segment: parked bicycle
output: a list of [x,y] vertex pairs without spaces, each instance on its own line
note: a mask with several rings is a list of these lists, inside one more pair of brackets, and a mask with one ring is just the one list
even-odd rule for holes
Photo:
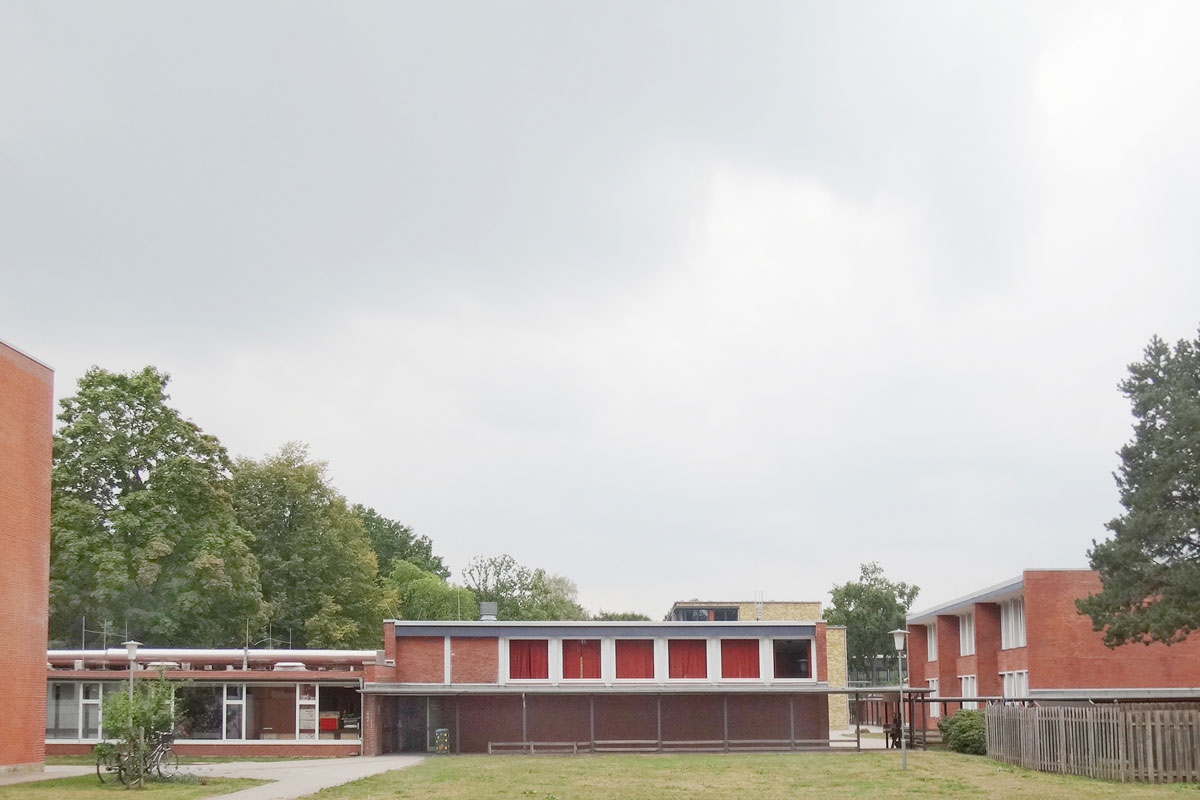
[[179,756],[173,748],[174,733],[167,731],[154,733],[144,753],[144,763],[141,770],[137,769],[137,756],[111,745],[97,748],[97,774],[102,783],[113,781],[114,776],[127,786],[136,782],[139,776],[146,776],[156,772],[160,778],[168,779],[177,774],[179,765]]

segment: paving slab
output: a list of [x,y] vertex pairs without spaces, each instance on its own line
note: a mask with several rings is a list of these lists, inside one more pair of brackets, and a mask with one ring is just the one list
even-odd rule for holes
[[355,757],[266,762],[238,762],[193,764],[181,766],[180,771],[200,775],[265,779],[273,782],[219,796],[224,800],[288,800],[379,773],[411,766],[424,760],[424,756],[400,755],[387,755],[375,757]]

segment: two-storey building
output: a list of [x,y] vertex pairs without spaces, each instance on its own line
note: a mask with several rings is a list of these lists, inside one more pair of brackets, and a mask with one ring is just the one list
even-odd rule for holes
[[[1082,570],[1027,570],[1015,578],[908,617],[910,685],[929,688],[936,697],[1156,699],[1195,695],[1200,683],[1200,640],[1192,639],[1171,646],[1130,644],[1115,648],[1105,647],[1100,633],[1093,630],[1090,618],[1078,612],[1074,601],[1102,588],[1096,571]],[[942,710],[934,703],[929,710],[935,718]],[[953,702],[948,709],[951,713],[961,705]],[[971,708],[975,703],[968,701],[960,704]]]
[[364,688],[364,752],[370,754],[433,750],[439,729],[450,752],[493,752],[509,750],[626,751],[756,749],[799,749],[828,746],[828,627],[824,621],[642,622],[386,621],[383,664],[369,665]]

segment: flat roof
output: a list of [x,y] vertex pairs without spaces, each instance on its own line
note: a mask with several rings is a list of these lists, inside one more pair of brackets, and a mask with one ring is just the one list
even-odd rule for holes
[[749,636],[788,635],[803,637],[815,635],[817,620],[747,621],[714,622],[710,621],[656,621],[430,621],[386,620],[395,625],[396,637],[429,636],[489,637],[538,637],[561,636],[584,638],[623,637],[659,637],[698,638],[713,635],[745,635]]

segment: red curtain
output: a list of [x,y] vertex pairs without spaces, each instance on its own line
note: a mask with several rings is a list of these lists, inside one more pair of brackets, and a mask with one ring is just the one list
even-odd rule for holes
[[729,639],[721,641],[722,678],[756,678],[760,677],[759,658],[759,642],[755,639]]
[[668,640],[669,678],[707,678],[707,642],[701,638],[692,640]]
[[509,677],[515,679],[548,679],[548,640],[509,640]]
[[598,679],[602,676],[600,670],[601,648],[599,640],[574,640],[564,639],[562,643],[563,679]]
[[616,678],[621,679],[654,679],[654,644],[652,640],[616,640]]

